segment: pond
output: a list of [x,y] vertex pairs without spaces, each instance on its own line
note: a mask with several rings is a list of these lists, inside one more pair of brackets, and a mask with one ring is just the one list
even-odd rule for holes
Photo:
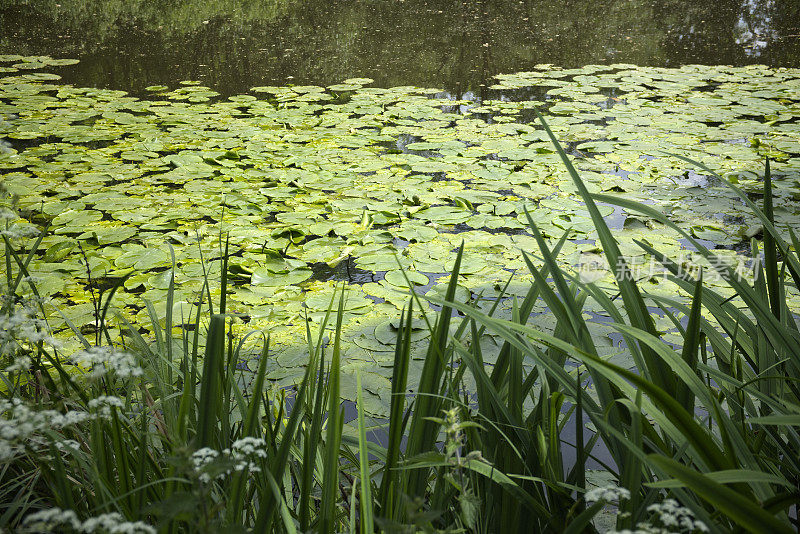
[[537,64],[546,63],[569,68],[593,64],[626,63],[674,67],[689,63],[742,65],[760,63],[772,66],[797,66],[800,55],[800,3],[796,0],[720,0],[712,3],[693,0],[612,0],[551,2],[540,0],[298,0],[232,1],[184,0],[167,4],[135,0],[4,0],[0,5],[0,52],[78,58],[80,64],[60,72],[67,83],[140,92],[147,86],[197,79],[225,95],[239,94],[254,86],[294,84],[330,85],[352,77],[371,77],[379,87],[414,85],[444,89],[458,97],[469,91],[479,96],[495,74],[528,70]]
[[[773,159],[777,225],[800,233],[800,68],[797,27],[799,4],[790,2],[658,2],[374,2],[183,2],[161,10],[149,2],[63,2],[6,2],[0,12],[0,124],[2,185],[19,199],[21,214],[30,221],[52,223],[41,254],[31,265],[43,293],[64,309],[50,318],[58,329],[69,321],[89,333],[93,324],[92,291],[130,274],[114,301],[120,313],[140,325],[150,322],[143,298],[153,302],[155,316],[164,319],[171,252],[175,252],[177,289],[174,318],[187,315],[205,276],[219,278],[220,240],[230,235],[230,311],[242,314],[236,329],[271,331],[275,358],[268,377],[283,385],[296,382],[306,361],[305,319],[319,325],[338,281],[348,282],[343,363],[343,397],[353,400],[356,369],[364,370],[366,410],[373,415],[386,415],[397,318],[408,297],[402,268],[419,293],[440,296],[460,242],[467,245],[456,297],[488,311],[513,273],[506,295],[524,297],[531,281],[522,252],[539,249],[528,229],[526,209],[551,243],[568,231],[560,262],[587,279],[611,288],[614,278],[600,263],[594,227],[546,133],[533,118],[538,105],[593,191],[621,193],[653,205],[746,272],[750,237],[758,233],[758,222],[727,187],[664,151],[696,159],[757,197],[765,155]],[[640,239],[689,264],[698,261],[684,242],[656,221],[601,205],[631,263],[651,293],[674,296],[683,292],[663,278],[633,240]],[[586,305],[600,353],[618,363],[632,365],[595,302]],[[541,304],[534,309],[533,326],[552,331],[554,319]],[[680,342],[680,334],[666,317],[654,317],[666,340]],[[482,352],[488,365],[498,356],[498,340],[486,335]],[[421,316],[415,321],[414,345],[424,349],[427,333]],[[496,313],[510,318],[513,304],[506,298]],[[797,310],[800,296],[791,291],[786,300]],[[729,290],[722,281],[709,281],[721,294]],[[417,381],[422,366],[412,366],[410,383]],[[74,336],[63,335],[66,345],[78,346]],[[84,258],[94,277],[89,283]]]

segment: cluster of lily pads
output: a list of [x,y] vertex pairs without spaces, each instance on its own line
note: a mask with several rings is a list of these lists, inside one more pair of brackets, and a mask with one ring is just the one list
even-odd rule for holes
[[[521,252],[539,250],[527,226],[526,209],[548,239],[570,232],[560,257],[564,267],[579,272],[600,256],[594,226],[543,129],[533,121],[533,107],[543,111],[593,192],[614,192],[655,205],[673,220],[735,262],[744,262],[759,225],[730,191],[674,156],[693,157],[747,191],[757,192],[765,155],[773,160],[776,226],[800,232],[800,69],[692,65],[674,69],[617,64],[566,70],[543,64],[530,72],[499,76],[487,100],[417,87],[372,88],[368,78],[354,78],[332,86],[253,87],[252,93],[226,97],[191,80],[174,89],[153,85],[146,95],[66,85],[47,69],[75,60],[0,55],[0,136],[6,140],[0,153],[3,188],[13,197],[22,218],[13,225],[51,225],[40,256],[29,265],[41,291],[62,311],[49,317],[54,329],[68,332],[66,320],[85,330],[95,325],[93,294],[127,275],[113,305],[133,323],[148,324],[145,298],[163,319],[174,253],[176,323],[186,322],[206,279],[217,279],[226,240],[230,253],[228,311],[240,314],[239,329],[270,331],[277,354],[268,378],[290,384],[301,376],[308,355],[304,341],[307,319],[318,325],[339,281],[347,283],[342,362],[343,396],[355,395],[355,371],[363,367],[367,412],[387,413],[392,360],[400,310],[408,301],[408,283],[422,294],[442,294],[459,243],[466,243],[455,299],[490,308],[512,275],[497,316],[511,316],[511,297],[527,293],[530,277]],[[676,236],[655,221],[601,205],[630,264],[650,262],[633,240],[644,240],[669,256],[699,262]],[[630,362],[599,316],[593,335],[598,346],[618,362]],[[649,292],[676,295],[682,291],[653,270],[640,272]],[[593,282],[611,287],[614,275],[607,266],[591,270]],[[501,345],[486,335],[483,359],[491,365]],[[545,329],[555,321],[541,304],[532,322]],[[428,331],[420,317],[415,341],[423,343]],[[669,333],[675,326],[664,317],[660,329]],[[800,304],[798,294],[788,294],[790,308]]]

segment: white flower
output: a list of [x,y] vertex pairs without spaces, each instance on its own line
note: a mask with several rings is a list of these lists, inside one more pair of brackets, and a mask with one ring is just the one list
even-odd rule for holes
[[6,462],[14,458],[16,454],[16,450],[9,442],[4,440],[0,440],[0,462]]
[[263,439],[252,437],[245,437],[234,442],[230,448],[219,451],[209,448],[200,449],[192,454],[191,461],[194,469],[199,475],[199,481],[206,483],[221,478],[233,471],[241,471],[258,472],[262,469],[253,459],[258,458],[263,458],[267,457],[266,443]]
[[131,534],[156,534],[156,529],[142,521],[130,522],[126,521],[120,513],[108,513],[93,517],[81,522],[74,511],[54,508],[34,513],[26,517],[23,521],[23,532],[63,532],[65,525],[75,531],[88,533]]
[[124,402],[121,398],[114,396],[101,396],[91,399],[88,403],[88,408],[96,408],[104,406],[112,406],[120,408],[124,408]]
[[33,361],[27,354],[16,355],[12,363],[5,367],[2,371],[11,373],[14,372],[20,372],[27,371],[32,366]]
[[0,401],[0,460],[6,461],[12,458],[20,451],[25,448],[47,448],[53,440],[47,436],[50,431],[56,431],[104,416],[109,404],[117,404],[122,401],[113,397],[103,397],[98,405],[100,409],[96,414],[79,410],[70,410],[63,413],[55,410],[41,409],[34,409],[22,403],[20,399],[16,398]]
[[149,525],[141,521],[134,522],[126,522],[117,524],[114,528],[110,529],[110,534],[156,534],[156,529]]
[[585,500],[588,502],[596,502],[602,500],[608,502],[616,502],[620,500],[626,500],[630,498],[630,491],[624,488],[620,488],[615,486],[606,486],[593,489],[589,491],[585,494]]
[[238,463],[234,465],[233,470],[238,471],[244,471],[246,470],[250,472],[260,472],[261,470],[260,466],[259,466],[253,462],[249,461],[244,461]]
[[263,439],[252,437],[246,437],[235,441],[232,445],[232,455],[235,459],[244,456],[257,456],[263,458],[267,457],[266,447],[266,443]]
[[96,410],[97,414],[103,417],[111,417],[111,407],[123,408],[125,404],[122,398],[111,396],[99,396],[99,397],[92,399],[88,402],[88,407],[93,410]]
[[197,469],[201,469],[219,457],[220,453],[213,449],[207,447],[198,450],[192,454],[191,459],[196,470]]
[[75,530],[80,530],[81,524],[76,513],[71,510],[62,510],[58,508],[54,508],[40,511],[29,515],[22,522],[23,531],[34,532],[50,532],[54,531],[56,527],[68,526]]
[[206,447],[199,450],[193,453],[191,459],[194,469],[199,475],[199,480],[204,483],[209,483],[213,479],[219,478],[228,473],[223,471],[218,473],[217,472],[213,478],[209,473],[209,467],[220,457],[220,453],[213,449]]
[[56,448],[62,451],[66,449],[69,450],[76,450],[80,449],[80,445],[77,441],[70,439],[62,439],[64,440],[57,441],[53,444],[57,447]]
[[118,513],[108,513],[97,517],[88,519],[82,523],[81,530],[86,533],[103,532],[107,532],[111,534],[155,534],[156,530],[152,527],[140,521],[134,522],[126,522],[122,516]]
[[92,347],[78,352],[70,357],[77,365],[90,368],[90,377],[97,378],[105,375],[107,371],[113,371],[119,378],[127,378],[141,376],[143,373],[142,369],[136,364],[136,359],[132,354],[115,350],[111,347],[104,346],[102,347]]
[[[9,371],[24,370],[26,354],[30,352],[35,345],[42,343],[59,349],[60,343],[53,338],[45,321],[37,317],[37,298],[27,298],[17,303],[11,296],[3,294],[0,298],[0,305],[6,311],[0,315],[0,357],[11,356],[14,361],[4,370]],[[19,357],[23,361],[16,361]]]
[[[681,506],[675,499],[666,499],[662,502],[647,506],[647,511],[651,514],[649,522],[641,522],[636,525],[636,530],[609,531],[609,534],[664,534],[687,533],[698,531],[707,533],[708,527],[701,521],[695,520],[691,510]],[[589,500],[589,492],[586,499]]]
[[71,410],[61,414],[52,415],[50,422],[53,427],[57,429],[82,423],[93,418],[92,413],[75,410]]
[[6,223],[4,227],[0,227],[0,235],[7,237],[9,239],[19,239],[32,237],[38,235],[40,231],[34,226],[15,223],[11,224]]
[[90,518],[83,522],[81,529],[87,532],[95,532],[100,529],[105,530],[109,530],[119,523],[122,519],[121,515],[117,513],[107,513],[96,517]]

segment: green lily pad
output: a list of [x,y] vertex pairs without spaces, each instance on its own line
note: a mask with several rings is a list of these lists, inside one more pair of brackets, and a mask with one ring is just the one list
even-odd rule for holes
[[[342,350],[352,352],[348,374],[366,362],[380,368],[390,337],[410,297],[401,267],[419,292],[441,296],[458,247],[465,244],[456,299],[466,303],[474,295],[495,296],[514,270],[509,293],[523,299],[530,281],[522,250],[539,266],[538,244],[531,235],[525,208],[550,244],[570,231],[557,261],[582,277],[581,265],[593,255],[602,257],[593,223],[546,132],[529,119],[532,107],[542,111],[591,191],[617,194],[651,203],[692,235],[729,248],[746,238],[758,224],[722,184],[687,172],[689,165],[664,151],[698,160],[751,194],[761,192],[764,156],[771,158],[776,196],[775,219],[781,233],[799,232],[796,175],[800,168],[795,101],[800,73],[795,69],[688,66],[670,69],[618,64],[565,69],[540,64],[529,72],[499,75],[495,91],[479,102],[445,99],[439,91],[415,87],[365,88],[372,80],[356,77],[326,88],[311,85],[255,87],[249,95],[221,95],[197,82],[149,86],[147,101],[116,90],[63,85],[53,71],[69,63],[44,56],[0,56],[0,156],[3,187],[17,197],[21,215],[38,227],[50,221],[52,231],[29,267],[58,305],[91,302],[79,243],[97,277],[131,275],[116,296],[127,314],[143,292],[163,309],[174,254],[178,302],[193,302],[207,275],[212,299],[216,299],[225,240],[230,248],[228,307],[252,322],[237,327],[271,331],[275,343],[301,343],[307,316],[313,326],[320,324],[337,282],[348,287]],[[655,221],[601,204],[598,208],[611,225],[624,256],[649,261],[633,240],[645,241],[675,257],[683,253],[678,239]],[[269,371],[276,380],[295,381],[308,358],[301,352],[291,358],[291,366]],[[652,276],[642,284],[650,294],[681,298],[678,289]],[[553,330],[553,316],[540,306],[533,324]],[[594,283],[613,284],[609,271],[598,269]],[[592,326],[592,336],[606,344],[609,333]],[[503,302],[496,313],[510,318],[511,305]],[[146,311],[130,316],[147,328]],[[492,344],[480,342],[490,359]],[[84,322],[86,309],[72,312]],[[526,96],[547,94],[546,101]]]
[[414,271],[407,271],[394,270],[386,272],[384,278],[387,282],[395,286],[402,288],[408,288],[408,283],[406,278],[414,285],[418,285],[423,286],[429,283],[428,277],[421,273]]

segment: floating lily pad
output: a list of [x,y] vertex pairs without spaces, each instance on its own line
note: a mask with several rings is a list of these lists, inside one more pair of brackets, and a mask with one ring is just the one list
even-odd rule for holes
[[394,270],[386,272],[384,278],[387,282],[395,286],[407,289],[409,282],[413,285],[418,285],[423,286],[429,283],[428,277],[421,273],[414,271],[407,271]]
[[[207,275],[212,299],[219,298],[220,257],[229,240],[229,308],[251,319],[247,327],[268,330],[276,343],[302,343],[307,318],[318,326],[335,292],[329,277],[347,286],[344,350],[353,349],[353,365],[385,350],[398,318],[410,298],[402,268],[418,291],[441,298],[459,245],[465,244],[456,299],[463,303],[480,294],[496,295],[513,270],[516,274],[509,293],[523,299],[527,289],[525,250],[537,266],[541,262],[525,209],[550,243],[570,232],[557,260],[583,277],[582,261],[601,254],[592,221],[546,132],[529,120],[533,106],[543,112],[591,191],[618,193],[650,203],[696,237],[727,248],[756,235],[757,223],[723,185],[708,177],[688,173],[689,165],[665,152],[696,159],[749,193],[761,192],[764,156],[771,157],[776,195],[775,219],[780,232],[799,231],[797,174],[800,170],[800,134],[792,95],[800,84],[798,69],[713,67],[668,69],[620,64],[561,69],[541,64],[530,72],[500,75],[489,100],[449,101],[436,91],[417,87],[365,88],[372,80],[357,77],[326,88],[311,85],[254,87],[251,95],[220,95],[197,82],[147,87],[148,101],[118,91],[61,85],[55,70],[68,63],[41,56],[0,55],[0,165],[3,187],[17,198],[24,217],[37,224],[50,221],[52,233],[30,265],[57,304],[90,302],[80,246],[99,276],[130,276],[116,296],[123,305],[141,303],[138,293],[163,303],[175,257],[175,281],[182,306],[195,301]],[[601,205],[627,259],[649,261],[634,240],[647,242],[677,258],[684,244],[657,222]],[[308,357],[301,352],[282,356],[288,367],[269,371],[275,380],[295,380]],[[643,287],[653,294],[678,295],[676,288],[652,275]],[[535,325],[552,329],[552,315],[539,308]],[[610,271],[597,270],[595,284],[612,283]],[[88,307],[70,312],[85,322]],[[591,333],[605,342],[608,333],[597,327]],[[497,312],[510,317],[510,305],[502,302]],[[546,101],[525,96],[548,93]],[[146,311],[135,316],[146,326]]]

